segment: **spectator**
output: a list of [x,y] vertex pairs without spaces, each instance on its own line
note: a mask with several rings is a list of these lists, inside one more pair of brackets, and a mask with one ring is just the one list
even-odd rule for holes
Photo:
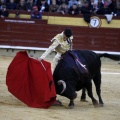
[[92,12],[89,7],[89,2],[87,1],[85,1],[83,6],[81,8],[81,13],[83,14],[84,20],[88,23],[90,23],[91,12]]
[[49,12],[54,13],[52,12],[57,12],[57,11],[59,7],[56,3],[56,0],[52,0],[52,3],[49,7]]
[[109,0],[104,0],[104,7],[109,6],[110,2]]
[[104,10],[103,14],[111,14],[112,12],[110,8],[109,7],[110,1],[109,0],[105,0],[104,5]]
[[2,5],[6,5],[6,1],[4,0],[0,0],[0,9],[2,9]]
[[117,9],[119,9],[120,7],[120,0],[117,0],[116,3]]
[[15,0],[15,3],[18,4],[20,3],[20,0]]
[[68,8],[72,7],[73,5],[74,4],[78,5],[78,1],[76,0],[70,0],[68,3]]
[[0,16],[1,18],[8,17],[9,13],[7,9],[6,10],[6,5],[2,5],[2,9],[0,11]]
[[90,14],[91,12],[90,8],[89,7],[89,2],[87,1],[86,0],[81,8],[81,13],[84,14]]
[[31,18],[38,19],[42,19],[42,17],[41,12],[38,11],[38,7],[37,6],[33,6],[33,9],[31,13]]
[[16,9],[16,2],[15,4],[14,0],[10,0],[9,4],[8,2],[7,5],[7,9],[14,10]]
[[66,5],[68,5],[68,1],[70,0],[56,0],[56,4],[60,6],[61,4],[66,3]]
[[68,13],[72,15],[75,15],[79,14],[79,10],[77,4],[73,4],[68,10]]
[[98,9],[96,12],[96,14],[100,15],[104,14],[104,5],[102,1],[103,0],[98,0],[98,7],[97,5]]
[[38,10],[41,12],[49,12],[49,6],[47,2],[45,1],[47,0],[40,0],[37,2]]
[[27,5],[26,3],[27,10],[28,12],[32,11],[33,7],[34,5],[35,7],[35,4],[33,0],[28,0]]
[[[89,9],[92,10],[93,10],[93,8],[94,0],[89,0]],[[95,2],[96,2],[96,1],[95,0]]]
[[68,5],[67,7],[66,3],[62,3],[59,7],[57,11],[58,12],[62,14],[63,14],[63,15],[68,13]]
[[117,16],[120,16],[120,0],[117,0],[117,13],[116,11]]
[[50,6],[52,2],[50,1],[52,0],[46,0],[47,4]]
[[103,9],[104,5],[102,1],[103,0],[98,0],[98,9]]
[[82,1],[84,0],[78,0],[78,5],[79,11],[81,11],[81,7],[82,7],[84,2]]
[[117,11],[117,4],[116,0],[111,0],[111,3],[109,5],[110,10],[114,13],[118,12]]
[[98,2],[95,2],[93,3],[92,12],[96,14],[96,13],[98,10]]
[[19,4],[17,6],[17,10],[27,10],[27,9],[26,5],[25,0],[20,0]]

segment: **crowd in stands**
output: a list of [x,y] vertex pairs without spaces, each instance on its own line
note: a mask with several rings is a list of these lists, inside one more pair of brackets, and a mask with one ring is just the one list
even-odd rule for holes
[[[73,15],[82,14],[86,15],[95,14],[101,15],[108,14],[113,14],[111,13],[118,15],[116,16],[120,16],[120,0],[0,0],[0,16],[4,16],[7,17],[9,13],[8,12],[7,10],[22,10],[26,11],[31,12],[31,17],[34,18],[41,18],[41,13],[44,12],[56,13],[56,12],[60,13],[64,15],[65,14],[69,14]],[[34,15],[35,13],[35,17]]]

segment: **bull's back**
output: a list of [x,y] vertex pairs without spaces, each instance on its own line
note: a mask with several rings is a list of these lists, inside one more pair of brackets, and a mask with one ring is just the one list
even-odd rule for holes
[[83,62],[84,61],[83,65],[84,63],[88,69],[90,73],[90,74],[94,74],[98,71],[99,71],[101,66],[101,62],[100,58],[95,52],[88,50],[75,50],[81,61],[81,56],[83,60],[84,58]]
[[[73,58],[74,57],[70,55],[69,52],[70,51],[66,52],[67,53],[63,54],[62,58],[64,59],[61,59],[56,67],[56,68],[53,75],[55,79],[62,79],[67,77],[67,80],[69,76],[70,77],[71,78],[77,76],[73,74],[76,74],[73,71],[74,66],[77,66],[74,64],[76,64]],[[99,56],[94,52],[87,50],[74,50],[74,51],[77,55],[80,60],[81,63],[85,65],[86,65],[87,68],[89,72],[92,76],[96,75],[97,72],[99,72],[101,66],[101,62]],[[67,76],[65,75],[68,74],[70,75],[68,76]]]

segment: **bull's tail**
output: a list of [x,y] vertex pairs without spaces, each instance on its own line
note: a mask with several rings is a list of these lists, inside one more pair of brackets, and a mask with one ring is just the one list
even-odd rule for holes
[[106,53],[101,54],[98,56],[102,57],[105,57],[113,60],[118,61],[120,60],[120,55],[114,55]]

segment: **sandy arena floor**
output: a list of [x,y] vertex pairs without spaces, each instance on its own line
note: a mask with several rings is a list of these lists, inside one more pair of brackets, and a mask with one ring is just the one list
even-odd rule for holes
[[[31,108],[27,106],[17,99],[11,94],[8,92],[6,84],[5,85],[6,79],[6,74],[8,66],[13,58],[13,57],[0,56],[0,120],[120,120],[120,64],[118,64],[118,62],[106,59],[102,59],[102,96],[104,103],[104,107],[96,108],[93,107],[91,100],[88,96],[87,98],[88,102],[82,103],[84,102],[80,102],[80,98],[81,92],[82,91],[78,92],[78,96],[75,100],[75,105],[74,109],[69,109],[68,106],[69,101],[67,98],[59,96],[56,98],[62,101],[63,105],[62,107],[54,106],[53,108],[53,106],[48,109],[32,108]],[[93,84],[93,90],[95,98],[97,98],[97,97],[94,86]]]

